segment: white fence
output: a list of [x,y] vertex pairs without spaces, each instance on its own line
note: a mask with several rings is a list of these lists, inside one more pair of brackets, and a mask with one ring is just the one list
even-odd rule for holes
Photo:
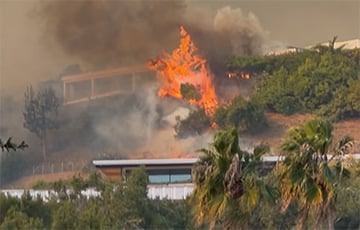
[[190,183],[187,183],[183,184],[176,184],[158,185],[154,184],[148,185],[148,196],[150,199],[154,199],[158,198],[161,199],[180,200],[185,199],[193,192],[194,188],[194,184]]
[[[148,197],[151,199],[157,199],[157,198],[161,199],[180,200],[184,199],[192,193],[194,185],[190,183],[184,184],[166,184],[152,185],[148,185]],[[6,190],[0,190],[0,192],[8,196],[14,197],[21,198],[25,191],[29,191],[30,195],[35,199],[39,196],[45,201],[47,201],[58,196],[56,192],[52,190],[36,190],[32,189],[28,190],[20,189],[10,189]],[[101,193],[94,189],[86,189],[88,190],[81,191],[82,195],[88,198],[91,197],[96,197],[101,195]],[[72,190],[68,190],[66,194],[71,194]]]
[[[38,197],[45,201],[48,201],[53,198],[58,198],[58,194],[55,191],[51,190],[36,190],[32,189],[28,190],[20,189],[9,189],[7,190],[0,190],[0,193],[2,193],[8,196],[19,198],[21,198],[26,191],[29,191],[30,196],[34,199]],[[81,194],[87,198],[100,196],[101,192],[94,190],[96,189],[86,189],[88,190],[81,191]],[[71,190],[67,190],[67,194],[71,194],[72,192]]]

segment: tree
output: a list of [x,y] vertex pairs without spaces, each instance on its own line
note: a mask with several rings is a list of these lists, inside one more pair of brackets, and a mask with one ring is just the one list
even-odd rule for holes
[[121,216],[123,219],[123,227],[127,229],[141,228],[145,228],[147,223],[146,216],[148,210],[146,210],[149,201],[147,195],[148,176],[146,172],[145,167],[140,167],[133,170],[130,175],[126,183],[126,188],[124,188],[123,195],[121,202],[123,209],[121,212]]
[[346,179],[342,184],[341,189],[337,195],[336,200],[336,214],[337,212],[336,220],[334,224],[336,229],[340,230],[343,229],[359,229],[360,225],[360,215],[359,217],[360,209],[360,192],[359,194],[360,188],[360,162],[350,162],[356,165],[352,169],[351,177]]
[[8,196],[3,193],[0,193],[0,224],[3,223],[4,220],[7,215],[7,212],[12,208],[21,206],[20,205],[20,200],[17,198]]
[[261,57],[234,57],[229,61],[228,65],[231,71],[242,73],[250,73],[256,75],[256,85],[254,94],[252,96],[256,102],[263,105],[269,111],[282,113],[286,115],[290,115],[296,113],[315,113],[324,117],[329,118],[333,121],[342,120],[351,117],[360,117],[359,108],[358,104],[359,94],[358,86],[357,82],[360,74],[359,61],[360,53],[358,49],[348,50],[342,50],[342,47],[335,48],[336,36],[325,46],[321,45],[309,50],[305,50],[300,52],[281,55],[273,55]]
[[42,222],[41,219],[28,217],[27,215],[20,211],[16,210],[16,208],[12,207],[7,213],[3,222],[1,223],[0,228],[1,230],[4,229],[43,229],[44,227]]
[[193,100],[198,101],[201,99],[201,95],[195,87],[195,86],[189,83],[182,83],[180,87],[180,91],[183,98],[189,101],[189,100]]
[[231,72],[240,73],[248,73],[251,75],[257,75],[260,77],[271,75],[276,71],[284,67],[287,71],[292,72],[296,70],[308,57],[317,55],[317,51],[313,50],[304,50],[300,52],[288,53],[277,55],[256,56],[242,57],[244,56],[238,57],[237,56],[230,58],[227,64],[228,67]]
[[258,132],[263,129],[267,126],[267,122],[264,111],[260,104],[253,101],[254,100],[247,101],[240,96],[233,99],[229,105],[218,108],[215,112],[214,119],[217,125],[222,128],[226,128],[234,126],[243,131]]
[[47,152],[47,131],[53,129],[57,129],[59,126],[59,122],[57,118],[60,102],[56,95],[55,96],[55,91],[51,88],[46,88],[39,91],[36,96],[32,86],[28,86],[25,95],[25,108],[23,113],[25,122],[24,123],[24,127],[28,129],[30,132],[34,133],[41,139],[42,153],[44,162],[46,160]]
[[[99,181],[99,178],[95,178],[83,179],[78,176],[66,181],[59,181],[55,183],[42,183],[42,189],[56,190],[59,194],[51,194],[49,199],[45,201],[39,196],[34,199],[27,190],[20,198],[12,197],[0,192],[0,229],[101,229],[193,229],[193,225],[191,213],[191,203],[187,200],[166,200],[158,199],[152,200],[147,197],[148,176],[144,167],[140,167],[132,170],[126,181]],[[91,187],[101,182],[101,196],[87,197],[82,195],[72,196],[78,189],[83,191],[89,186]],[[65,188],[69,192],[70,198],[63,199],[59,192]]]
[[192,110],[186,119],[180,119],[180,117],[175,118],[177,122],[175,127],[174,127],[176,134],[176,138],[186,138],[190,136],[199,135],[203,133],[211,127],[211,121],[210,117],[207,116],[204,109],[200,109],[193,111]]
[[75,229],[78,225],[78,213],[77,213],[74,205],[69,201],[63,201],[57,209],[52,215],[53,219],[51,228],[54,229],[60,229],[58,230],[67,229]]
[[150,200],[149,205],[148,213],[151,220],[149,224],[144,229],[193,229],[193,225],[191,209],[191,204],[188,199],[184,200],[172,200],[162,199],[164,200],[157,199],[153,199],[155,200]]
[[308,223],[311,217],[313,217],[313,224],[316,229],[327,219],[328,229],[333,229],[334,217],[334,204],[339,184],[343,176],[347,176],[349,172],[344,163],[344,156],[352,152],[356,142],[347,136],[343,138],[334,146],[332,146],[333,137],[332,132],[332,126],[330,122],[321,120],[312,120],[300,126],[290,129],[287,138],[280,147],[285,155],[285,159],[278,168],[278,174],[282,205],[283,212],[288,208],[290,204],[295,203],[299,209],[299,216],[297,226],[298,229],[304,229]]
[[[272,198],[274,194],[269,187],[263,183],[256,172],[257,168],[261,162],[261,156],[269,150],[268,146],[263,145],[257,146],[252,154],[241,150],[239,146],[237,132],[235,128],[216,133],[209,149],[203,149],[199,150],[203,155],[193,168],[193,180],[195,184],[195,189],[191,197],[192,201],[195,206],[196,219],[198,224],[202,224],[209,222],[211,229],[219,222],[226,228],[237,228],[246,227],[246,218],[250,216],[252,210],[258,203],[261,197],[267,197]],[[241,217],[232,215],[235,211],[241,213]]]
[[99,213],[102,211],[101,204],[98,199],[89,199],[91,200],[87,200],[84,209],[79,212],[78,225],[78,229],[86,229],[91,230],[102,229],[101,226],[103,222],[103,219],[107,217],[103,216],[99,216]]
[[357,79],[349,83],[350,85],[349,92],[347,96],[346,101],[348,102],[347,107],[347,114],[346,112],[347,117],[359,117],[360,115],[360,105],[359,100],[360,102],[360,74],[359,74]]

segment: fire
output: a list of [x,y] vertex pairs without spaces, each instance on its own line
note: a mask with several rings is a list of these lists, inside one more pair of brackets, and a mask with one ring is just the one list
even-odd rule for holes
[[[156,71],[162,79],[162,86],[158,93],[159,96],[162,97],[167,95],[175,98],[187,100],[190,104],[199,106],[204,109],[207,114],[213,114],[218,105],[218,99],[216,95],[214,86],[212,81],[212,77],[206,66],[206,60],[199,55],[195,54],[197,50],[190,36],[182,26],[180,29],[180,46],[171,53],[173,54],[164,53],[163,56],[149,62],[148,67]],[[184,84],[191,84],[201,96],[198,98],[185,98],[181,91],[181,86]]]
[[227,75],[228,73],[228,78],[234,78],[241,79],[245,79],[247,80],[251,78],[251,75],[249,73],[245,73],[241,72],[240,73],[236,72],[228,72]]

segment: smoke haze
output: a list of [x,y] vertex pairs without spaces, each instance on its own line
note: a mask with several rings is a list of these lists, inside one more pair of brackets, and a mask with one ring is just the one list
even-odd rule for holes
[[[338,1],[322,2],[272,1],[213,1],[205,3],[201,1],[148,1],[144,0],[128,1],[109,1],[105,0],[93,1],[1,1],[1,58],[0,62],[1,114],[1,126],[13,125],[22,131],[21,108],[22,102],[8,110],[4,103],[12,104],[19,103],[5,98],[5,92],[14,95],[22,99],[25,86],[29,84],[35,85],[41,81],[58,79],[61,72],[67,65],[79,64],[84,71],[102,69],[143,63],[159,55],[164,51],[171,52],[179,43],[179,26],[183,25],[193,39],[200,52],[208,61],[209,66],[220,84],[224,73],[226,59],[232,54],[243,55],[260,54],[270,37],[289,43],[300,45],[306,45],[330,39],[336,34],[341,39],[354,39],[353,35],[360,37],[358,1],[336,2]],[[170,124],[162,125],[162,119],[175,111],[182,104],[174,101],[166,103],[156,96],[156,85],[148,85],[147,89],[137,93],[135,98],[125,99],[126,103],[120,102],[111,104],[117,108],[84,107],[79,116],[74,118],[73,124],[78,124],[84,113],[89,119],[82,131],[84,137],[89,129],[97,135],[92,141],[99,147],[104,143],[115,152],[136,153],[143,157],[153,154],[165,154],[178,152],[186,154],[202,146],[211,138],[207,135],[178,141],[173,138],[173,128]],[[0,134],[13,135],[10,128],[5,127]],[[237,92],[238,88],[230,90]],[[223,91],[230,91],[228,87]]]
[[244,15],[240,8],[233,9],[227,6],[217,11],[214,21],[214,28],[218,33],[227,34],[229,38],[232,48],[233,54],[242,54],[247,55],[262,54],[262,44],[264,40],[265,36],[265,32],[260,23],[257,17],[251,11],[248,15]]
[[163,49],[169,47],[176,37],[176,31],[180,24],[181,19],[185,6],[183,2],[179,1],[78,1],[70,3],[66,1],[60,1],[44,2],[40,10],[40,14],[46,23],[46,28],[48,35],[55,39],[56,41],[67,54],[78,57],[96,67],[101,68],[113,65],[125,65],[142,63]]
[[[1,0],[0,5],[0,84],[1,94],[9,93],[21,99],[26,85],[49,79],[55,79],[67,65],[79,64],[85,69],[96,68],[90,65],[86,66],[81,60],[85,59],[99,66],[109,64],[104,59],[85,56],[81,59],[77,58],[79,54],[75,53],[79,48],[73,46],[74,50],[64,49],[59,43],[74,39],[74,34],[82,34],[81,43],[70,43],[81,46],[83,42],[89,47],[88,39],[93,40],[94,35],[103,48],[105,46],[101,39],[107,40],[112,39],[106,36],[106,28],[98,31],[105,31],[96,35],[84,32],[85,28],[79,28],[80,15],[76,18],[76,14],[83,6],[84,1],[71,1],[59,0],[55,1],[35,0],[18,1],[14,0]],[[266,43],[276,41],[276,44],[288,44],[301,47],[327,41],[337,34],[340,41],[349,39],[360,38],[360,2],[356,0],[338,1],[278,1],[274,0],[254,1],[235,1],[231,0],[211,1],[185,0],[179,2],[186,6],[180,6],[181,10],[174,10],[180,12],[177,16],[172,9],[168,13],[174,15],[172,23],[160,22],[161,23],[177,25],[177,20],[188,19],[196,25],[208,25],[207,30],[213,31],[213,21],[218,10],[228,5],[234,9],[241,8],[243,16],[252,12],[257,16],[263,28],[268,31]],[[99,6],[98,15],[105,15],[103,19],[97,17],[98,23],[89,18],[97,28],[110,22],[122,25],[128,25],[119,20],[125,17],[115,14],[122,11],[116,8],[109,10],[109,6],[132,4],[137,1],[92,1],[93,5],[88,7],[95,9]],[[145,54],[143,59],[151,58],[159,54],[155,49],[167,49],[167,44],[176,46],[178,37],[177,31],[178,27],[173,27],[171,35],[163,33],[164,46],[154,48],[154,52],[146,58]],[[61,18],[76,25],[66,25],[76,31],[59,34],[61,30],[57,25],[62,23]],[[96,31],[90,24],[83,19],[82,25],[87,26],[87,30]],[[122,55],[106,54],[107,58],[124,59]],[[199,48],[211,46],[195,42]],[[224,45],[216,49],[222,56]],[[122,27],[116,26],[110,30],[117,31]],[[57,41],[56,37],[65,39],[65,41]],[[226,53],[232,52],[231,48],[227,47]],[[58,14],[70,15],[69,19]],[[207,41],[208,36],[204,35],[202,40]],[[87,18],[94,16],[89,12]],[[90,47],[88,53],[96,48]],[[159,16],[163,17],[164,12],[160,12]],[[187,25],[186,30],[192,33]],[[153,6],[157,2],[150,1]],[[167,3],[167,5],[175,5],[175,3]],[[127,63],[131,60],[122,60]],[[204,31],[206,27],[200,26]],[[49,13],[54,13],[53,18]],[[113,21],[117,17],[119,21]],[[79,41],[79,36],[75,40]],[[116,46],[111,48],[116,50]],[[91,53],[96,55],[96,51]]]
[[[111,66],[142,64],[165,51],[169,52],[178,45],[180,25],[184,25],[187,30],[189,26],[189,31],[200,51],[215,65],[224,62],[223,57],[235,54],[261,54],[261,44],[264,33],[257,19],[253,14],[245,15],[238,9],[232,9],[228,7],[218,11],[217,16],[209,21],[199,22],[198,15],[187,10],[186,1],[152,1],[140,0],[138,1],[80,1],[71,3],[59,1],[51,2],[44,2],[40,10],[40,14],[46,23],[46,30],[49,37],[55,40],[66,53],[81,59],[95,68],[105,68]],[[223,55],[215,54],[224,51]]]

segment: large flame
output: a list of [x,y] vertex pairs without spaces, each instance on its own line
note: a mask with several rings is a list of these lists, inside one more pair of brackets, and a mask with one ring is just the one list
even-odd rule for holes
[[218,104],[218,100],[215,91],[211,76],[206,66],[206,60],[199,55],[196,55],[195,52],[197,49],[192,41],[190,36],[182,26],[180,29],[180,46],[170,54],[164,53],[163,56],[149,62],[148,64],[149,68],[154,69],[163,80],[163,84],[157,95],[162,97],[168,95],[180,99],[185,99],[181,92],[181,88],[182,84],[191,84],[201,96],[195,99],[188,99],[188,103],[199,106],[204,109],[207,114],[213,114]]

